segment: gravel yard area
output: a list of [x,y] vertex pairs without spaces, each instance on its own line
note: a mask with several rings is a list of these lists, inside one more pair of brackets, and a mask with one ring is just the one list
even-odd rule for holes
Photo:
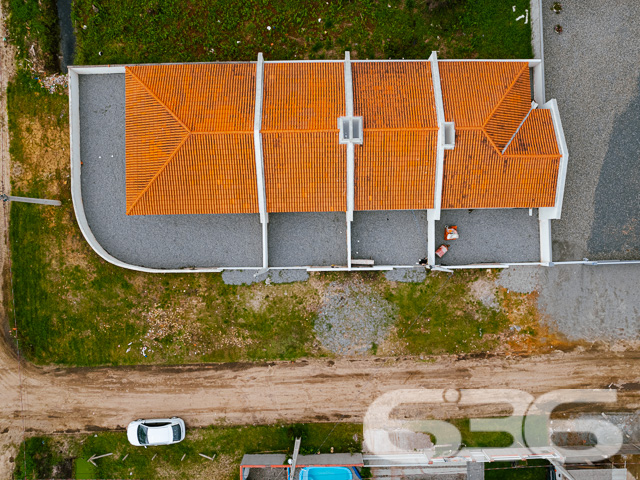
[[382,297],[380,293],[363,282],[357,277],[352,277],[344,281],[332,282],[323,293],[321,310],[315,323],[315,329],[317,338],[322,345],[331,352],[338,355],[361,355],[369,353],[384,340],[395,317],[394,307]]
[[326,212],[322,213],[269,213],[268,239],[269,251],[269,265],[274,267],[347,265],[346,216],[344,212]]
[[[552,223],[554,261],[590,259],[640,259],[640,136],[637,131],[640,124],[640,41],[640,2],[617,0],[604,3],[597,0],[585,0],[578,2],[562,2],[562,11],[557,15],[550,10],[555,0],[543,0],[544,48],[546,96],[557,100],[569,151],[569,161],[563,205],[562,218]],[[562,34],[553,32],[556,25],[562,25]]]
[[640,340],[640,297],[638,293],[638,267],[634,265],[602,265],[596,266],[574,265],[558,265],[549,268],[517,266],[502,270],[497,282],[500,286],[519,292],[526,293],[538,289],[538,307],[543,316],[543,320],[571,340],[583,340],[591,342],[602,340],[609,342]]
[[[540,262],[538,218],[536,210],[530,217],[528,209],[489,209],[485,210],[442,210],[440,221],[436,222],[436,248],[442,244],[450,245],[450,249],[442,259],[436,258],[436,263],[442,265],[461,265],[479,263],[532,262]],[[445,225],[457,225],[460,238],[455,240],[448,241],[444,240]]]
[[426,257],[428,252],[427,237],[427,211],[399,210],[392,211],[362,211],[354,212],[354,218],[352,224],[352,258],[359,259],[373,259],[376,265],[415,265],[419,259]]
[[258,267],[262,265],[261,227],[258,214],[232,215],[195,215],[129,216],[125,214],[125,83],[123,74],[80,75],[80,143],[82,166],[82,198],[88,223],[98,242],[114,257],[130,264],[156,268],[218,267],[228,266],[247,267]]

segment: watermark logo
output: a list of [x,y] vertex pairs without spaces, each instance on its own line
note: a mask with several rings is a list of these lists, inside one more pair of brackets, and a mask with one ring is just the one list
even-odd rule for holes
[[[507,432],[513,439],[512,445],[499,449],[507,457],[512,450],[514,457],[525,453],[532,457],[552,454],[572,459],[573,463],[601,460],[617,453],[623,443],[621,430],[605,418],[587,417],[569,420],[551,419],[552,412],[563,405],[612,403],[617,401],[617,391],[606,389],[561,389],[544,394],[536,398],[524,391],[513,389],[402,389],[386,393],[375,400],[366,413],[364,421],[364,437],[367,450],[376,455],[392,456],[414,454],[418,451],[424,453],[429,457],[473,457],[478,454],[478,449],[465,449],[460,431],[452,424],[444,421],[397,418],[399,408],[410,406],[427,406],[434,408],[452,406],[467,408],[488,405],[502,405],[510,407],[510,415],[499,418],[471,418],[469,426],[471,432]],[[567,435],[577,433],[596,441],[578,448],[557,445],[553,439],[555,435]],[[435,436],[434,445],[429,441]]]

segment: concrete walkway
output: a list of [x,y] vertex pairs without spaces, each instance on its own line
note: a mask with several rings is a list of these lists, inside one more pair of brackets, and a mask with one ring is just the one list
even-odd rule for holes
[[[547,98],[557,98],[569,151],[569,164],[561,220],[552,222],[554,261],[590,259],[640,259],[640,133],[640,41],[640,2],[629,0],[562,2],[562,13],[556,14],[550,10],[555,0],[543,0],[545,74]],[[554,33],[555,25],[562,25],[563,34]]]

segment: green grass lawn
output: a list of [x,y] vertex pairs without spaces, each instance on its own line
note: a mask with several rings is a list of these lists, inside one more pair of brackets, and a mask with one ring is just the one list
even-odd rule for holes
[[[336,453],[361,453],[362,443],[362,425],[345,423],[307,424],[233,427],[219,426],[188,430],[186,439],[181,443],[170,446],[144,448],[131,446],[127,441],[125,432],[99,432],[87,435],[44,437],[29,437],[21,448],[16,460],[15,478],[131,478],[191,478],[203,476],[219,479],[236,479],[242,455],[250,453],[283,453],[291,456],[295,437],[302,437],[301,454],[328,453],[333,449]],[[519,462],[515,470],[510,463],[487,464],[487,479],[544,479],[544,461]],[[469,419],[459,419],[450,421],[461,431],[463,443],[469,447],[502,447],[510,445],[512,440],[509,434],[497,432],[468,432]],[[86,462],[89,457],[113,452],[113,455],[96,460],[97,468]],[[199,453],[216,457],[213,463],[201,457]],[[25,448],[27,453],[25,470]]]
[[267,59],[342,58],[345,50],[351,50],[353,58],[427,58],[433,50],[438,50],[442,58],[528,58],[532,57],[530,24],[514,20],[529,7],[529,0],[514,0],[508,3],[498,0],[345,0],[318,1],[284,0],[274,2],[267,0],[250,0],[239,2],[196,0],[186,3],[176,0],[134,0],[130,1],[108,0],[97,3],[92,0],[74,1],[73,17],[77,35],[77,64],[95,64],[252,60],[262,51]]

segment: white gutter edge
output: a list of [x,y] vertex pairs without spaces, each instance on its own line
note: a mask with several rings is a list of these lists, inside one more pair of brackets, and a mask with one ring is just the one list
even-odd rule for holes
[[567,146],[557,104],[556,100],[552,99],[541,107],[543,109],[549,109],[551,112],[554,129],[559,150],[561,156],[557,181],[555,203],[553,207],[545,207],[539,208],[539,217],[541,220],[545,219],[560,219],[562,207],[569,158]]
[[268,268],[268,215],[266,205],[266,193],[261,129],[263,106],[264,82],[264,61],[262,53],[258,53],[256,65],[256,79],[254,125],[254,139],[255,161],[257,190],[260,221],[262,228],[263,269]]
[[[354,203],[355,163],[355,147],[352,141],[347,144],[347,186],[346,190],[347,198],[346,226],[347,254],[347,267],[351,268],[352,253],[351,234],[351,222],[353,221]],[[353,117],[354,111],[353,89],[351,65],[350,52],[346,50],[345,54],[344,67],[345,95],[346,117]]]
[[428,254],[427,256],[428,264],[432,266],[436,264],[435,255],[435,251],[437,247],[435,241],[435,222],[440,219],[441,211],[444,169],[445,115],[439,71],[437,54],[434,50],[429,58],[431,68],[434,99],[438,129],[436,152],[435,181],[434,190],[434,208],[427,211],[428,225],[428,233],[427,244]]

